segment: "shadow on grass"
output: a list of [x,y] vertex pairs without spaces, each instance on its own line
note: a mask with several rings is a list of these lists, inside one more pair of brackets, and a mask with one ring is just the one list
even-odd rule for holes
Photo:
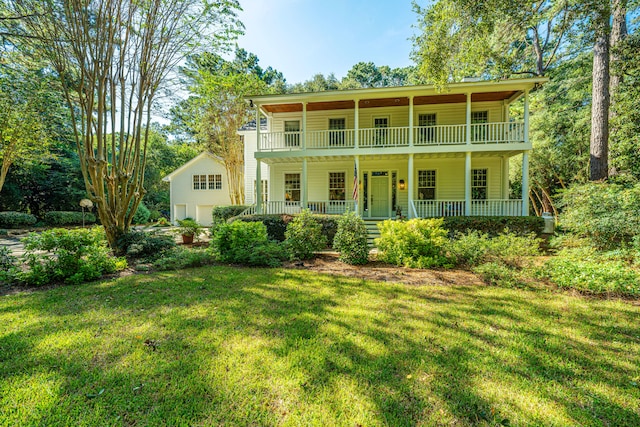
[[[374,425],[494,425],[509,421],[513,425],[639,425],[640,326],[637,321],[640,310],[625,304],[530,292],[478,287],[415,287],[332,277],[295,270],[269,270],[214,267],[181,272],[131,277],[114,281],[13,296],[0,303],[0,321],[10,319],[9,330],[0,329],[0,396],[21,394],[24,402],[45,402],[39,387],[50,387],[54,402],[27,415],[20,400],[3,397],[0,418],[26,424],[174,425],[178,424],[275,425],[283,424]],[[41,373],[50,373],[49,384],[27,381]]]

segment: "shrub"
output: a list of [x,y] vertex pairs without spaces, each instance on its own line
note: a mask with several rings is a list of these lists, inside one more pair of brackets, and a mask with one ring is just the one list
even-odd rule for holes
[[591,240],[598,249],[609,249],[617,247],[622,243],[629,243],[635,236],[640,234],[640,183],[630,187],[618,184],[598,183],[591,183],[574,185],[562,193],[561,205],[564,209],[560,218],[562,226],[581,237],[585,237]]
[[341,217],[336,215],[318,215],[314,214],[313,217],[321,226],[321,234],[326,237],[327,243],[328,245],[332,246],[338,229],[338,223]]
[[138,206],[132,220],[133,225],[134,224],[144,224],[148,223],[150,218],[150,214],[151,214],[148,208],[141,202]]
[[17,272],[17,257],[14,256],[9,248],[4,246],[0,248],[0,282],[12,282]]
[[0,227],[5,228],[15,228],[26,227],[31,226],[35,224],[37,220],[35,216],[30,214],[19,212],[8,211],[4,212],[0,212]]
[[480,265],[473,268],[473,272],[481,276],[484,282],[490,285],[511,288],[517,287],[519,288],[525,286],[525,284],[521,279],[521,274],[517,271],[499,262],[489,262]]
[[632,295],[640,295],[640,274],[632,268],[624,260],[614,258],[597,252],[595,248],[584,247],[564,249],[545,263],[539,272],[541,276],[549,280],[560,288],[570,288],[596,294],[610,293]]
[[313,258],[315,252],[322,250],[327,247],[327,240],[326,236],[322,234],[322,226],[313,216],[310,210],[304,209],[300,214],[296,215],[292,221],[288,225],[285,234],[285,244],[290,254],[291,260],[305,260]]
[[161,218],[163,218],[161,212],[157,210],[153,209],[155,210],[150,210],[150,212],[149,221],[154,222],[158,221]]
[[[83,213],[75,211],[51,211],[46,213],[44,217],[44,221],[49,225],[54,226],[77,225],[83,225]],[[90,213],[84,213],[84,224],[92,224],[96,222],[96,218],[94,214]]]
[[375,242],[379,252],[378,256],[380,260],[396,265],[421,268],[440,267],[450,267],[451,263],[445,253],[445,248],[448,242],[446,230],[442,227],[444,219],[414,219],[406,221],[387,220],[378,224],[380,236]]
[[120,237],[117,242],[118,247],[121,253],[125,253],[132,258],[152,258],[161,256],[162,252],[177,246],[173,237],[152,232],[136,231],[131,231]]
[[30,285],[42,285],[59,281],[75,284],[95,279],[106,273],[111,273],[126,267],[126,261],[110,255],[103,229],[99,226],[91,229],[78,229],[74,230],[54,229],[37,234],[33,233],[23,239],[26,250],[23,259],[28,268],[27,270],[18,274],[18,279]]
[[284,252],[278,243],[268,241],[267,233],[265,225],[259,222],[251,222],[233,221],[235,222],[221,224],[213,235],[211,241],[211,250],[215,258],[222,262],[236,263],[240,264],[262,266],[279,266],[284,258]]
[[231,206],[217,206],[213,208],[212,213],[212,219],[214,224],[216,223],[225,222],[229,219],[236,216],[240,214],[249,207],[245,205],[233,205]]
[[367,243],[367,231],[363,219],[354,212],[348,211],[337,220],[337,230],[333,242],[333,246],[340,254],[339,259],[347,264],[356,265],[366,264],[368,260],[369,249]]
[[204,231],[199,223],[194,220],[190,218],[186,218],[178,221],[178,226],[177,233],[184,236],[193,236],[197,239]]
[[282,243],[285,239],[285,234],[287,226],[294,216],[288,215],[267,214],[255,215],[249,215],[240,217],[236,217],[231,221],[254,222],[260,222],[265,225],[267,232],[268,238]]
[[176,247],[163,252],[158,259],[155,260],[153,264],[154,268],[162,271],[171,270],[177,270],[185,268],[190,268],[203,266],[212,264],[214,262],[214,258],[210,252],[206,250],[181,247]]
[[154,225],[154,227],[167,227],[171,225],[169,221],[165,218],[164,217],[160,217]]
[[457,233],[466,233],[469,231],[478,231],[492,236],[496,236],[503,233],[506,228],[513,233],[519,235],[528,235],[532,234],[539,235],[542,231],[544,227],[544,218],[532,216],[522,217],[471,217],[445,217],[443,227],[449,231],[450,237],[454,237]]
[[477,231],[470,231],[466,233],[457,233],[454,239],[448,247],[449,255],[455,260],[457,264],[469,266],[475,266],[489,262],[497,262],[518,267],[523,266],[523,258],[540,255],[540,246],[541,240],[532,235],[526,236],[520,236],[507,230],[506,232],[494,237],[489,237],[488,234]]

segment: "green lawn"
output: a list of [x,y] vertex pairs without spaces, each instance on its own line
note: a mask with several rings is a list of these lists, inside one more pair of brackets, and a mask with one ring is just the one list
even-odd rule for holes
[[276,269],[272,270],[210,267],[169,273],[133,276],[111,281],[0,297],[0,426],[218,425],[233,426],[307,425],[337,426],[489,425],[640,426],[640,306],[635,302],[594,300],[570,295],[475,286],[411,286],[332,277],[303,271]]

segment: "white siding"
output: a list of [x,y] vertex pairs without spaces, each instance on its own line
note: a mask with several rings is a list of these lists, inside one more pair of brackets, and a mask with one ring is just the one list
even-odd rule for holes
[[[254,154],[257,150],[257,134],[255,130],[251,131],[243,131],[238,133],[244,138],[244,178],[245,200],[245,205],[251,205],[255,204],[254,195],[254,182],[256,179],[257,161],[254,156]],[[262,161],[261,168],[261,180],[269,180],[269,166]]]

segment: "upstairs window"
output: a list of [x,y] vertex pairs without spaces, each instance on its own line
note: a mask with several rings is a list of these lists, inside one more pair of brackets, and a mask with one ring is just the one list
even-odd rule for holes
[[295,120],[291,121],[284,121],[285,143],[286,147],[300,147],[300,131],[301,129],[299,120]]
[[436,170],[418,170],[418,200],[435,200],[436,196]]
[[472,129],[472,141],[476,141],[481,142],[486,141],[488,132],[487,131],[487,127],[482,124],[488,123],[488,111],[477,111],[472,113],[471,117]]
[[222,188],[222,175],[220,174],[215,174],[211,175],[208,175],[208,189],[211,190],[221,190]]
[[207,176],[205,175],[193,175],[193,190],[202,190],[206,189],[206,182]]
[[436,129],[432,127],[436,126],[436,113],[429,113],[427,114],[420,114],[418,117],[418,126],[420,127],[418,137],[420,142],[424,143],[427,142],[435,142],[435,133]]
[[207,175],[201,174],[199,175],[193,175],[193,190],[222,190],[222,174],[213,174]]
[[345,118],[329,118],[329,142],[331,146],[344,146],[345,136],[346,122]]
[[472,200],[486,200],[488,192],[487,189],[487,169],[472,169]]
[[374,137],[374,145],[385,145],[387,142],[387,138],[388,132],[387,128],[389,127],[389,117],[379,117],[374,119],[374,126],[377,130]]

